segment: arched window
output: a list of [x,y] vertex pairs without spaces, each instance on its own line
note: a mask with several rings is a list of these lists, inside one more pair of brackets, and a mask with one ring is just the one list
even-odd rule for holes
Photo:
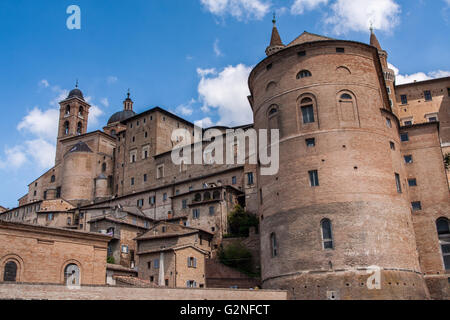
[[67,135],[69,134],[69,123],[67,120],[64,125],[64,134]]
[[211,196],[210,192],[205,192],[204,195],[204,200],[206,201],[211,200]]
[[82,134],[82,124],[80,121],[77,125],[77,134],[80,135]]
[[16,282],[17,274],[17,265],[14,261],[10,261],[6,263],[4,269],[4,277],[3,281],[12,282]]
[[55,182],[56,178],[55,175],[52,175],[51,177],[51,181],[52,183]]
[[194,199],[195,202],[200,202],[201,200],[201,195],[202,194],[199,193],[195,194]]
[[106,163],[103,163],[102,166],[102,172],[106,172],[107,167]]
[[440,218],[436,222],[440,245],[443,258],[444,266],[445,270],[450,270],[450,220],[446,218]]
[[218,200],[216,199],[220,199],[220,191],[217,191],[217,190],[213,192],[213,199]]
[[314,103],[312,99],[308,97],[301,99],[300,105],[303,121],[304,124],[314,123],[315,121],[314,108]]
[[310,71],[306,70],[304,70],[300,71],[297,75],[297,79],[303,79],[301,78],[311,77],[312,75]]
[[341,95],[340,99],[343,100],[351,100],[353,99],[351,95],[346,93],[345,93]]
[[269,111],[269,117],[270,117],[277,114],[278,112],[277,108],[275,108],[277,107],[273,105],[273,107],[272,105]]
[[330,220],[328,219],[323,219],[321,223],[322,234],[323,246],[324,249],[332,249],[334,248],[333,241],[332,228],[332,224]]
[[67,286],[73,286],[80,285],[80,271],[78,266],[74,264],[71,264],[67,265],[64,271],[64,281]]
[[276,82],[272,81],[271,82],[270,81],[266,87],[266,91],[269,91],[275,88],[276,86]]
[[79,110],[78,116],[82,117],[83,116],[83,112],[84,110],[82,106],[81,107],[80,105]]
[[278,253],[277,243],[276,234],[274,233],[273,232],[270,236],[271,251],[272,257],[273,258],[277,257]]
[[70,115],[70,105],[67,105],[65,111],[65,115]]

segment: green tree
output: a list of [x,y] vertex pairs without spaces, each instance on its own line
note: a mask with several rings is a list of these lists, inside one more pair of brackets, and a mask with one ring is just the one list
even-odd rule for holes
[[227,266],[238,270],[248,275],[254,276],[252,254],[245,246],[238,242],[234,242],[224,248],[221,247],[218,254],[220,262]]
[[258,228],[259,222],[257,216],[249,213],[244,210],[240,205],[236,205],[232,212],[230,213],[228,218],[229,230],[232,235],[239,236],[243,236],[247,237],[249,234],[249,229],[252,227]]
[[115,260],[114,257],[110,256],[108,256],[107,259],[107,263],[110,264],[115,264]]

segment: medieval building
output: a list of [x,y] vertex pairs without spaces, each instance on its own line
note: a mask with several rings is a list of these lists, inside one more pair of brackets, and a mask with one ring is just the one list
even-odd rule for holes
[[[104,233],[112,236],[107,254],[127,270],[137,270],[139,277],[162,286],[205,286],[205,258],[214,257],[228,229],[227,217],[237,203],[259,217],[261,283],[263,288],[287,290],[292,299],[450,299],[450,228],[449,175],[443,160],[450,151],[450,77],[396,86],[394,71],[388,67],[388,53],[383,49],[372,30],[369,44],[334,39],[305,32],[288,44],[283,43],[274,22],[270,45],[266,50],[267,57],[256,65],[249,76],[250,102],[255,122],[239,129],[279,129],[280,167],[277,175],[261,176],[259,165],[207,163],[203,165],[173,164],[170,153],[177,143],[192,141],[183,137],[172,138],[173,130],[183,128],[195,136],[195,125],[157,106],[136,115],[129,92],[123,104],[123,110],[112,115],[103,131],[86,132],[90,107],[78,86],[61,102],[55,166],[29,185],[27,194],[19,200],[19,206],[0,214],[4,220]],[[379,279],[370,287],[366,282],[374,269],[379,271]],[[215,127],[220,134],[231,128]]]

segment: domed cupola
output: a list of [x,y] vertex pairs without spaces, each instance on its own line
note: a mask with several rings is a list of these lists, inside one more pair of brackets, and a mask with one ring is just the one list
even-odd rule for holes
[[136,114],[133,110],[133,102],[131,98],[130,97],[130,93],[128,90],[127,97],[122,104],[124,104],[124,108],[123,110],[112,115],[108,121],[108,125],[113,123],[120,122],[124,121],[136,115]]
[[84,97],[82,92],[79,88],[78,90],[78,82],[77,80],[75,89],[74,89],[70,91],[68,96],[67,99],[73,98],[75,97],[80,99],[84,101]]

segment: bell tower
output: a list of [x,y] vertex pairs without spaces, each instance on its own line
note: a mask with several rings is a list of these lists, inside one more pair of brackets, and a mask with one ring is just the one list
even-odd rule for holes
[[71,91],[66,99],[60,102],[60,111],[57,142],[55,164],[59,163],[63,157],[63,153],[61,141],[66,138],[85,134],[87,130],[89,109],[90,105],[85,100],[82,92],[78,87],[78,80],[75,88]]

